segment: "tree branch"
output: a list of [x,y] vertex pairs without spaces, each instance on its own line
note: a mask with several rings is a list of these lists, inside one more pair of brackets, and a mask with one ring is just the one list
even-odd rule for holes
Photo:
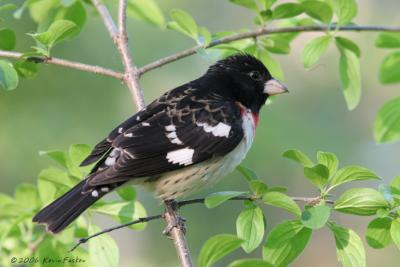
[[137,68],[133,63],[132,58],[129,51],[128,44],[128,38],[126,28],[126,16],[127,0],[120,0],[119,4],[118,17],[118,31],[117,46],[120,53],[122,62],[125,68],[125,82],[129,89],[131,93],[134,102],[139,110],[143,109],[145,106],[143,91],[140,87],[139,80],[139,73]]
[[218,39],[213,41],[207,45],[205,44],[200,44],[172,55],[162,58],[139,68],[139,74],[141,75],[149,71],[160,67],[178,60],[187,57],[196,53],[198,49],[204,48],[204,49],[213,47],[222,44],[244,39],[270,34],[280,33],[299,32],[314,32],[331,30],[346,31],[379,31],[396,32],[400,32],[400,27],[384,26],[360,26],[356,25],[342,26],[336,27],[333,25],[329,26],[325,25],[315,25],[311,26],[296,26],[292,27],[272,28],[260,28],[253,31],[235,34]]
[[158,215],[151,216],[137,219],[137,220],[120,225],[113,227],[107,228],[103,230],[85,238],[82,238],[68,251],[71,252],[73,251],[82,244],[86,243],[88,241],[93,238],[103,234],[106,233],[132,225],[147,222],[157,219],[162,218],[163,215],[162,214],[158,214]]
[[[175,222],[180,220],[178,213],[181,207],[193,204],[204,204],[206,198],[195,198],[197,199],[192,199],[175,202],[173,201],[169,201],[165,202],[166,210],[164,214],[160,214],[141,218],[137,219],[137,220],[120,225],[108,228],[105,229],[85,238],[81,238],[69,251],[70,252],[74,251],[78,247],[93,238],[106,233],[133,225],[158,219],[163,218],[169,222],[170,226],[175,220]],[[187,248],[185,237],[184,235],[179,233],[184,230],[179,231],[178,225],[174,225],[170,230],[170,234],[174,241],[175,245],[180,252],[178,255],[184,259],[180,258],[182,266],[186,267],[189,266],[193,266],[190,256],[189,251]],[[318,204],[322,200],[319,196],[317,197],[290,197],[295,201],[299,202],[303,202],[310,205],[314,205]],[[239,196],[229,199],[230,201],[235,200],[247,200],[254,201],[258,199],[251,196]],[[334,204],[334,200],[325,200],[326,203],[330,204]]]
[[139,110],[145,107],[143,92],[140,87],[139,82],[139,75],[138,71],[136,67],[133,63],[129,50],[128,45],[128,39],[126,29],[126,16],[127,0],[119,0],[118,17],[118,29],[112,18],[110,13],[105,5],[98,0],[92,0],[92,2],[96,8],[100,15],[106,27],[111,38],[116,46],[118,50],[123,64],[125,69],[124,74],[123,80],[129,90],[131,94],[132,100],[136,106]]
[[[123,81],[124,75],[121,73],[113,70],[98,66],[86,64],[58,58],[50,57],[42,57],[43,63],[57,65],[74,69],[86,72],[98,74],[115,78]],[[23,58],[23,54],[18,52],[4,51],[0,50],[0,58],[6,58],[19,59]]]
[[191,257],[187,242],[185,236],[185,225],[183,220],[179,215],[179,206],[177,202],[173,201],[165,201],[164,204],[166,208],[166,211],[164,215],[164,218],[167,223],[168,234],[172,239],[174,243],[179,259],[180,263],[182,267],[194,267]]
[[[92,0],[109,32],[110,35],[118,49],[125,69],[124,76],[124,81],[130,91],[132,98],[138,109],[142,109],[145,107],[145,103],[142,89],[140,88],[139,81],[140,74],[133,62],[129,51],[128,42],[128,38],[126,28],[126,18],[127,0],[120,0],[118,10],[118,31],[109,12],[105,6],[97,0]],[[174,242],[177,253],[182,267],[192,267],[193,265],[186,240],[183,232],[184,224],[181,228],[174,224],[179,218],[178,211],[176,207],[169,202],[165,202],[166,212],[164,217],[168,227],[172,226],[169,233]]]

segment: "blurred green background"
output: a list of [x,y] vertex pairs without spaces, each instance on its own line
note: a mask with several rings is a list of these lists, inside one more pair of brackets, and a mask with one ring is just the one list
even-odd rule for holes
[[[342,166],[351,164],[365,166],[376,172],[387,181],[400,174],[400,144],[377,145],[373,140],[372,127],[377,110],[384,102],[399,94],[399,86],[383,86],[378,83],[377,75],[380,62],[387,51],[374,47],[375,33],[343,33],[357,42],[363,50],[361,59],[363,92],[361,103],[355,111],[349,112],[346,108],[338,76],[338,53],[333,46],[313,70],[305,70],[300,61],[300,53],[305,43],[319,33],[304,33],[293,43],[291,55],[275,57],[281,62],[290,94],[282,96],[271,105],[262,110],[259,127],[254,145],[243,164],[255,170],[271,186],[287,186],[291,196],[315,196],[314,192],[308,181],[303,178],[302,169],[295,164],[281,157],[283,151],[293,148],[299,149],[314,157],[318,150],[329,151],[337,154]],[[114,79],[54,66],[40,65],[40,75],[32,80],[23,80],[15,91],[0,93],[0,190],[11,194],[16,185],[22,182],[35,182],[40,169],[54,163],[37,153],[41,150],[61,149],[66,150],[71,143],[85,143],[94,145],[121,121],[133,114],[134,109],[127,89]],[[146,230],[139,232],[124,229],[112,233],[121,251],[120,266],[177,266],[174,248],[170,240],[160,235],[165,223],[159,221],[150,223]],[[90,10],[86,27],[78,38],[60,45],[53,50],[54,56],[117,69],[121,69],[119,57],[100,19]],[[199,25],[205,26],[212,32],[254,27],[251,12],[223,0],[181,1],[164,0],[159,2],[165,14],[173,7],[184,9],[193,15]],[[216,233],[235,233],[235,220],[241,209],[241,202],[232,202],[210,210],[198,204],[182,208],[182,214],[188,221],[188,240],[195,260],[204,241]],[[164,31],[130,19],[128,23],[131,47],[135,63],[140,66],[164,56],[192,46],[192,41],[173,31]],[[196,55],[145,74],[141,81],[148,102],[164,92],[203,74],[210,62]],[[330,232],[324,229],[314,232],[310,245],[292,266],[340,266],[336,259],[334,240]],[[396,25],[400,20],[400,4],[399,0],[369,1],[359,1],[359,12],[355,22],[365,25]],[[20,21],[4,15],[4,25],[13,28],[18,34],[18,51],[26,51],[35,43],[25,33],[34,32],[36,25],[26,16]],[[373,250],[366,246],[368,266],[398,266],[400,253],[393,245],[383,250]],[[209,192],[228,190],[246,190],[246,182],[236,173],[232,173],[216,186],[197,195],[203,196]],[[363,237],[368,219],[336,214],[334,218],[341,224],[353,228]],[[147,192],[139,188],[139,198],[150,214],[160,213],[162,206]],[[289,217],[279,210],[272,208],[266,210],[268,229]],[[247,256],[243,253],[237,252],[215,266],[224,266],[234,258]],[[104,227],[116,223],[98,216],[95,221]],[[258,257],[262,251],[258,250],[253,254]],[[336,197],[341,191],[334,191]]]

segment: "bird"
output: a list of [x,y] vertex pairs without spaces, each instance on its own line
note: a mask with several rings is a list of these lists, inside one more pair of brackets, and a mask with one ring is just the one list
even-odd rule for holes
[[39,211],[33,218],[33,222],[45,224],[48,232],[58,233],[64,229],[89,207],[102,197],[119,187],[134,184],[146,186],[161,201],[175,200],[191,194],[215,183],[228,174],[243,160],[252,145],[259,119],[259,112],[270,96],[288,92],[287,86],[273,77],[263,63],[250,54],[238,53],[217,61],[201,77],[170,90],[119,125],[104,139],[95,146],[88,157],[83,160],[81,166],[94,165],[90,173],[75,186],[63,195]]

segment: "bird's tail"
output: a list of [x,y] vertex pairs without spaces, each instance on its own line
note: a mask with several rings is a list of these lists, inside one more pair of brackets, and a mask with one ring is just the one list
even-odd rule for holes
[[59,198],[51,203],[40,211],[33,217],[32,221],[46,225],[48,231],[50,231],[53,233],[57,233],[61,231],[65,228],[82,213],[91,205],[107,193],[100,190],[95,190],[96,194],[94,194],[85,190],[86,192],[82,190],[84,186],[86,181],[84,180],[78,184]]

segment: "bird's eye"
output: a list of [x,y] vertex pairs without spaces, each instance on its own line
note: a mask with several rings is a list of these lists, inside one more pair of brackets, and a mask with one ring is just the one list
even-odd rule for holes
[[250,78],[257,81],[260,81],[262,78],[261,74],[257,71],[251,71],[249,74]]

